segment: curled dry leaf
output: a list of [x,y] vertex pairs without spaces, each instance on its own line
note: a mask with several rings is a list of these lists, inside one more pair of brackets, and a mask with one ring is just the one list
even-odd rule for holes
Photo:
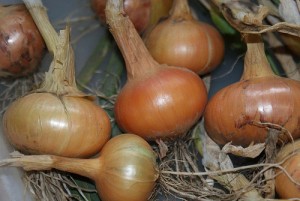
[[223,152],[228,153],[235,154],[233,155],[240,156],[250,158],[255,158],[261,154],[265,148],[265,143],[252,144],[245,148],[241,146],[237,146],[230,144],[232,143],[227,143],[222,149]]

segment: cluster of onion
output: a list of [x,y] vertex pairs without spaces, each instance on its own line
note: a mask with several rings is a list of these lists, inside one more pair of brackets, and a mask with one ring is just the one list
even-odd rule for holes
[[25,76],[37,70],[38,65],[42,59],[45,48],[45,44],[43,39],[36,26],[30,14],[24,5],[20,4],[15,4],[17,5],[0,6],[0,77],[8,77],[6,76],[16,77]]

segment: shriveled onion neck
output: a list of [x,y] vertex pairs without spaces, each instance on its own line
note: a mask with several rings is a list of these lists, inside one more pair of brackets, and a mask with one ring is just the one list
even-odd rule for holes
[[70,45],[69,34],[70,36],[70,29],[68,26],[67,29],[60,32],[59,36],[49,21],[46,9],[42,4],[41,0],[24,0],[24,2],[29,11],[46,43],[49,52],[53,55],[53,59],[48,71],[45,75],[45,79],[41,86],[37,91],[40,92],[47,92],[55,94],[59,96],[68,94],[69,95],[73,95],[84,96],[84,94],[77,89],[75,78],[75,74],[74,55],[73,50]]
[[274,72],[272,70],[265,54],[264,45],[262,41],[261,36],[258,34],[246,34],[244,39],[247,45],[247,51],[245,57],[244,67],[244,71],[241,80],[247,80],[251,78],[260,77],[271,76],[275,76]]
[[183,18],[184,16],[184,19],[191,19],[193,18],[191,14],[189,5],[187,0],[174,0],[173,3],[172,7],[170,11],[170,14],[171,18]]
[[125,13],[123,9],[123,0],[113,0],[111,1],[107,1],[106,9],[106,13],[107,23],[109,24],[110,30],[115,39],[124,58],[126,65],[127,73],[127,77],[129,80],[134,78],[141,77],[146,73],[148,74],[149,72],[154,71],[159,67],[159,64],[152,58],[139,35],[129,18]]

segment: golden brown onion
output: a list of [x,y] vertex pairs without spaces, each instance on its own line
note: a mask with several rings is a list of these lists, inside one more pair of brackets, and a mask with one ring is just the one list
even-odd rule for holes
[[92,101],[92,97],[86,95],[77,89],[75,80],[74,63],[74,53],[70,43],[70,29],[61,30],[59,36],[49,21],[46,11],[43,6],[41,1],[29,1],[24,1],[26,5],[37,25],[46,43],[49,52],[53,54],[53,59],[48,70],[45,74],[45,78],[39,88],[18,99],[9,105],[4,115],[3,122],[4,133],[14,147],[23,152],[34,154],[51,154],[72,157],[85,157],[90,156],[100,151],[105,142],[109,140],[111,127],[108,116],[103,109]]
[[201,116],[207,101],[207,93],[204,83],[198,75],[188,69],[158,64],[150,55],[142,40],[134,28],[130,20],[122,15],[122,10],[119,10],[122,1],[118,0],[112,0],[107,3],[106,15],[110,30],[116,41],[121,51],[126,63],[127,75],[127,81],[125,85],[118,95],[114,108],[116,120],[118,124],[124,131],[137,134],[148,140],[154,140],[158,138],[168,138],[183,135],[197,122]]
[[285,162],[281,165],[283,169],[284,167],[285,172],[284,172],[280,169],[276,170],[277,175],[275,179],[275,183],[276,191],[280,198],[285,199],[300,198],[300,186],[296,183],[300,184],[300,140],[298,140],[293,143],[290,143],[284,146],[279,152],[277,156],[277,162],[281,162],[283,161]]
[[[300,137],[300,103],[299,99],[300,89],[300,82],[295,80],[280,77],[275,75],[272,71],[265,55],[263,43],[257,37],[249,36],[249,38],[246,37],[247,47],[247,52],[245,58],[245,63],[243,76],[239,82],[230,85],[222,89],[215,94],[208,103],[204,115],[205,127],[210,137],[219,144],[222,145],[231,142],[236,145],[248,146],[252,142],[264,142],[268,131],[266,126],[257,126],[265,123],[281,126],[288,130],[295,139]],[[282,136],[282,140],[288,140],[288,136]]]
[[64,96],[60,98],[49,93],[32,93],[21,98],[12,103],[4,114],[3,121],[3,130],[11,143],[16,148],[26,153],[43,154],[51,154],[72,157],[86,157],[97,153],[108,140],[110,136],[110,121],[108,116],[105,111],[90,100],[80,97],[72,97]]
[[31,16],[26,8],[22,3],[17,5],[5,6],[0,6],[0,76],[13,76],[15,77],[24,76],[34,72],[37,68],[42,58],[45,49],[45,45],[44,41],[35,24]]
[[170,16],[156,24],[146,35],[144,39],[147,48],[155,60],[162,64],[167,64],[173,66],[178,66],[185,67],[201,75],[210,72],[220,64],[224,55],[224,42],[222,37],[214,27],[206,23],[199,21],[192,16],[187,0],[174,0],[173,6],[170,12]]
[[0,166],[10,166],[23,167],[26,171],[35,170],[48,170],[54,168],[60,170],[69,172],[88,177],[95,181],[97,190],[100,196],[102,201],[147,201],[154,187],[159,174],[156,162],[156,155],[149,144],[142,138],[133,134],[122,134],[113,138],[106,143],[101,152],[99,157],[91,159],[81,159],[67,158],[55,156],[43,155],[24,156],[20,158],[8,159],[0,162]]
[[[124,0],[124,10],[129,17],[132,21],[135,26],[135,27],[139,33],[142,33],[146,28],[150,20],[151,0]],[[94,11],[102,22],[106,22],[105,12],[105,8],[107,0],[91,0],[91,6]]]

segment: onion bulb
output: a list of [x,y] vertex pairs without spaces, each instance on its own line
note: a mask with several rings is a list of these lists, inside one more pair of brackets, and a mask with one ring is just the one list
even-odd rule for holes
[[156,61],[162,64],[168,64],[168,65],[185,67],[201,75],[211,72],[214,69],[220,64],[224,56],[224,42],[222,37],[218,31],[213,26],[195,19],[191,13],[187,0],[174,0],[172,9],[171,9],[170,14],[166,19],[162,20],[154,26],[152,30],[148,31],[144,37],[144,41],[150,53]]
[[[129,17],[132,21],[135,27],[139,33],[142,33],[146,28],[150,20],[151,2],[151,0],[124,0],[124,10]],[[102,22],[106,22],[105,12],[105,8],[107,0],[91,0],[91,6],[94,11]]]
[[279,152],[277,156],[277,162],[279,163],[283,162],[284,163],[280,166],[286,171],[284,172],[280,169],[276,170],[277,175],[275,179],[275,187],[276,191],[280,198],[286,199],[299,198],[300,198],[300,140],[298,140],[293,143],[290,143],[284,146]]
[[30,14],[26,8],[23,4],[15,4],[17,5],[4,6],[0,6],[0,77],[12,76],[15,77],[24,76],[32,73],[37,70],[38,65],[42,59],[45,48],[45,44],[43,39],[36,26]]
[[[208,103],[204,115],[204,122],[207,133],[215,142],[221,145],[231,142],[235,145],[247,146],[251,143],[265,142],[266,137],[269,129],[264,124],[271,124],[281,126],[290,132],[292,137],[296,139],[300,137],[300,103],[299,99],[300,89],[300,82],[292,79],[280,77],[274,74],[270,67],[264,51],[264,45],[259,35],[246,35],[245,38],[247,45],[247,49],[244,66],[244,71],[241,80],[222,89],[215,94]],[[280,135],[281,141],[286,141],[291,138],[286,135]]]
[[0,166],[8,166],[23,167],[26,171],[37,170],[48,170],[53,168],[87,177],[95,181],[97,190],[102,201],[147,201],[154,187],[159,174],[156,160],[156,156],[150,145],[142,138],[133,134],[121,134],[109,140],[104,146],[97,158],[85,159],[78,159],[47,155],[42,155],[22,156],[19,158],[7,159],[0,162]]
[[111,32],[117,43],[125,60],[127,72],[127,81],[119,93],[116,100],[114,110],[116,120],[121,129],[127,132],[136,134],[148,140],[154,140],[158,138],[171,138],[183,135],[199,120],[204,110],[207,100],[207,93],[205,85],[199,76],[193,72],[185,68],[168,66],[159,64],[152,58],[129,18],[123,15],[122,9],[120,10],[123,1],[119,0],[108,0],[106,10],[106,16]]
[[87,96],[77,89],[74,74],[74,58],[73,51],[69,43],[69,29],[64,30],[58,35],[48,20],[46,12],[40,0],[26,0],[25,2],[46,42],[49,52],[53,54],[53,60],[42,84],[41,87],[18,99],[9,105],[3,117],[3,130],[5,135],[13,146],[24,153],[37,154],[51,154],[72,157],[87,157],[99,152],[103,145],[107,142],[110,137],[111,127],[109,117],[103,109],[92,101],[92,97]]

